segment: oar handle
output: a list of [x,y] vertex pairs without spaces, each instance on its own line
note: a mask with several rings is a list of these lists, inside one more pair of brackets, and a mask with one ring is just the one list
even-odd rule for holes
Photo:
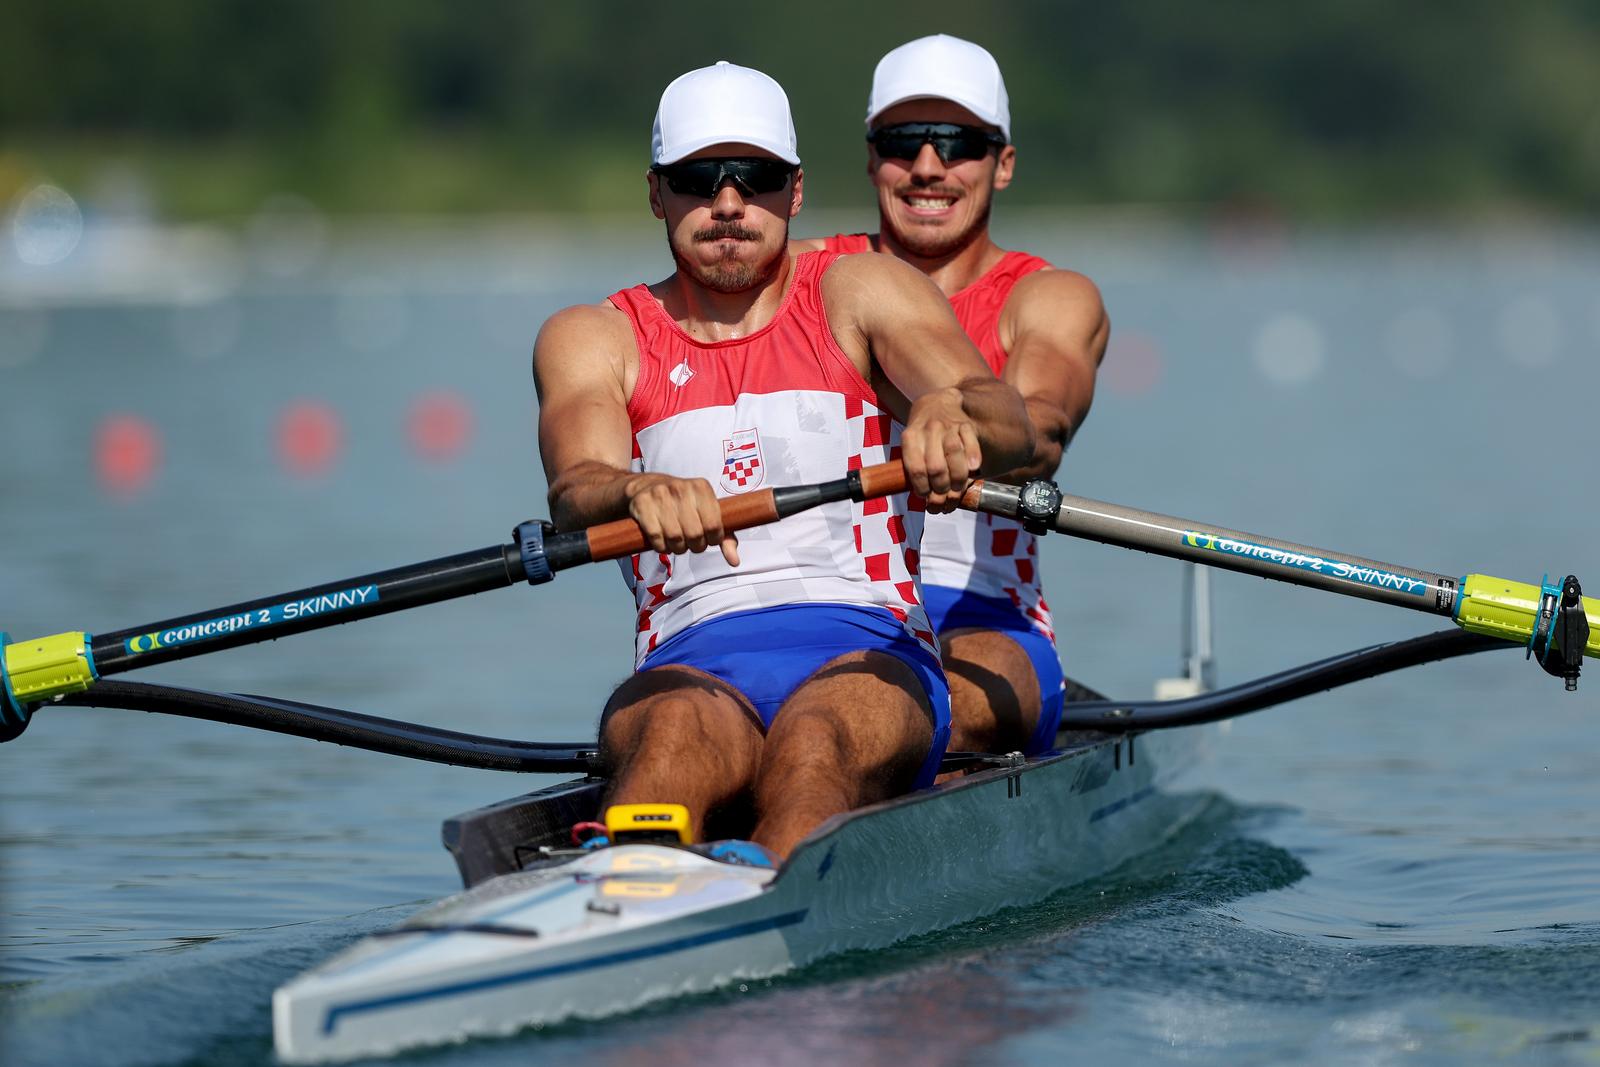
[[[734,532],[771,523],[816,504],[845,499],[863,500],[906,492],[907,485],[903,465],[894,461],[863,468],[836,483],[827,483],[823,486],[770,489],[721,499],[719,505],[724,531]],[[632,517],[591,527],[586,531],[590,562],[617,559],[644,551],[649,546],[644,533]]]
[[869,499],[895,495],[907,491],[909,487],[903,464],[899,461],[892,461],[863,468],[858,473],[861,486],[861,499]]
[[[590,560],[596,562],[629,556],[647,550],[648,544],[645,533],[634,519],[627,518],[590,527],[586,532]],[[733,532],[773,522],[779,519],[771,490],[719,500],[719,505],[724,531]]]

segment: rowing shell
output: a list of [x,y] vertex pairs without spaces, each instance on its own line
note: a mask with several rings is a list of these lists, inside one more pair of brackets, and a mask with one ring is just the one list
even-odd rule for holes
[[[1204,797],[1168,790],[1202,755],[1210,727],[1192,727],[1141,735],[1061,734],[1056,752],[1032,759],[1007,756],[941,785],[832,818],[806,839],[778,871],[719,862],[687,848],[636,843],[577,854],[537,847],[557,841],[557,829],[591,816],[602,785],[593,780],[568,783],[446,823],[446,837],[471,888],[418,914],[400,926],[366,940],[277,990],[273,1001],[278,1056],[290,1062],[348,1059],[581,1017],[602,1017],[665,998],[778,975],[839,952],[877,948],[1045,898],[1067,886],[1095,877],[1171,836],[1199,811]],[[507,840],[507,826],[521,827],[522,843]]]

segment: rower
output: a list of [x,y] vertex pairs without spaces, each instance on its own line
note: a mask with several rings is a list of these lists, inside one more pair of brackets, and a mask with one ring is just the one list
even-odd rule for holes
[[[1059,467],[1065,448],[1089,412],[1097,371],[1109,338],[1109,322],[1098,290],[1086,276],[995,244],[989,226],[993,197],[1013,181],[1017,153],[1011,139],[1008,97],[999,66],[988,50],[945,34],[916,39],[885,54],[874,71],[867,112],[868,171],[879,200],[879,232],[795,242],[798,249],[883,253],[917,267],[940,287],[990,368],[1023,395],[1036,438],[1030,461],[1000,480],[1050,479]],[[1053,748],[1065,682],[1055,644],[1054,623],[1042,589],[1035,530],[1011,519],[960,511],[928,518],[921,556],[925,603],[941,642],[953,703],[952,749],[1037,754]]]
[[[760,72],[724,62],[683,75],[665,89],[655,121],[648,183],[650,210],[664,222],[676,270],[663,281],[622,290],[600,304],[566,308],[545,322],[534,352],[541,449],[554,521],[561,530],[632,516],[651,548],[622,563],[636,602],[636,673],[615,691],[601,719],[601,753],[611,777],[608,804],[683,804],[694,840],[704,838],[708,821],[744,829],[753,805],[753,839],[782,856],[825,818],[933,781],[948,739],[948,691],[916,582],[923,513],[949,511],[979,469],[1009,469],[1029,462],[1035,446],[1021,396],[989,372],[935,284],[892,258],[788,253],[789,220],[803,205],[803,179],[787,98],[778,83]],[[901,460],[914,495],[825,505],[736,540],[723,529],[716,500],[773,485],[805,482],[893,459]]]

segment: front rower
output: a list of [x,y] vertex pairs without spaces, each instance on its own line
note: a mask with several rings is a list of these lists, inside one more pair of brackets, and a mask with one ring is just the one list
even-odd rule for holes
[[[971,475],[1027,463],[1034,444],[1020,394],[996,380],[959,327],[938,288],[912,268],[888,258],[787,253],[788,222],[801,208],[803,181],[787,99],[778,83],[757,71],[721,63],[685,74],[666,88],[656,117],[648,182],[652,212],[664,221],[677,270],[666,280],[621,291],[601,305],[567,308],[545,323],[534,353],[542,451],[555,521],[565,530],[631,515],[654,548],[624,568],[637,602],[636,673],[613,694],[602,719],[601,748],[612,775],[609,804],[682,803],[697,839],[707,825],[733,829],[753,800],[755,840],[782,856],[827,817],[932,782],[949,736],[949,695],[916,584],[923,509],[950,510]],[[723,532],[715,499],[765,486],[821,481],[898,456],[916,495],[823,507],[734,539]]]

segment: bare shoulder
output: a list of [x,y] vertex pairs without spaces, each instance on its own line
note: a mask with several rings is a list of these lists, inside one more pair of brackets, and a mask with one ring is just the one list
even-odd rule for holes
[[922,292],[930,289],[937,292],[937,286],[917,268],[891,255],[881,254],[852,254],[841,256],[830,264],[824,278],[824,285],[858,287],[862,286],[879,287],[890,290],[903,289],[913,292]]
[[575,347],[591,350],[598,346],[608,346],[616,340],[631,337],[631,328],[624,313],[609,303],[568,306],[552,314],[541,327],[535,347],[535,358],[539,359],[543,353],[557,355],[570,348]]
[[820,283],[830,322],[837,328],[851,323],[872,332],[898,324],[909,318],[937,317],[940,309],[949,314],[949,303],[934,282],[915,267],[889,255],[875,254],[843,255],[829,265]]
[[1048,268],[1031,273],[1018,280],[1007,302],[1007,310],[1027,311],[1031,305],[1042,306],[1055,310],[1070,306],[1086,310],[1094,309],[1103,310],[1103,299],[1097,286],[1085,275],[1068,269]]
[[595,340],[629,329],[626,314],[610,303],[572,305],[561,309],[549,316],[539,331],[541,343],[546,339],[557,341]]
[[542,381],[552,378],[585,377],[611,370],[622,381],[626,370],[626,356],[632,349],[632,331],[626,315],[610,303],[569,306],[551,315],[540,328],[533,354],[535,376]]

